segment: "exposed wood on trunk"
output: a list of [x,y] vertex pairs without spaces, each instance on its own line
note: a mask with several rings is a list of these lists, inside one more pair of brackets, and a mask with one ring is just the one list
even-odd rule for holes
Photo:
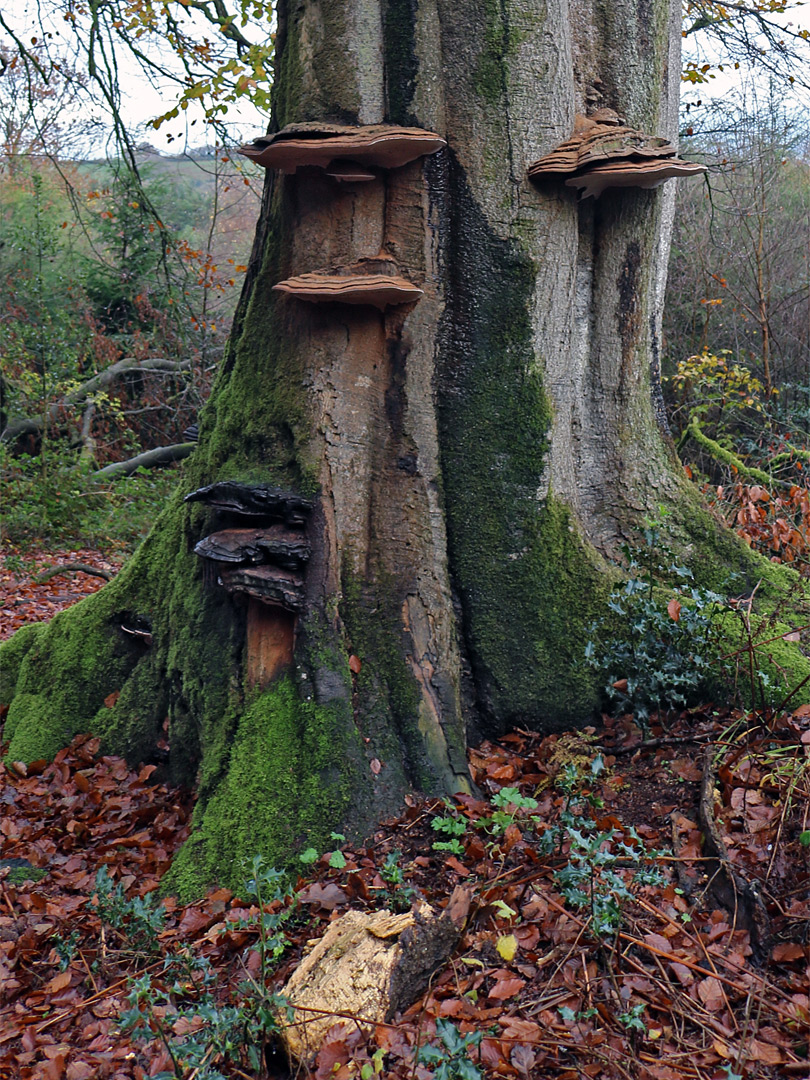
[[735,927],[748,931],[754,956],[759,961],[767,955],[770,933],[770,921],[763,899],[756,886],[747,880],[732,864],[714,817],[715,782],[712,764],[714,750],[712,746],[705,754],[699,806],[699,820],[703,834],[704,851],[713,860],[705,866],[710,880],[710,890],[718,902],[732,914]]
[[263,688],[292,665],[294,654],[295,630],[295,616],[281,607],[267,604],[250,596],[248,604],[246,631],[247,649],[247,679],[249,686]]
[[396,915],[386,910],[370,913],[349,911],[331,924],[323,937],[304,958],[281,992],[296,1011],[292,1024],[283,1030],[283,1042],[292,1062],[306,1065],[317,1052],[330,1028],[342,1020],[336,1013],[349,1014],[364,1024],[386,1021],[411,1004],[426,987],[432,974],[446,963],[457,943],[467,917],[471,898],[468,891],[458,886],[442,913],[420,902],[408,913]]

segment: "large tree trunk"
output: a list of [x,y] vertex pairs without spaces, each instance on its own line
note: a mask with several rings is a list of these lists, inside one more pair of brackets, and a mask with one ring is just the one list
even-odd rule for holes
[[[310,550],[297,615],[244,596],[245,574],[214,570],[192,551],[200,539],[246,523],[212,504],[210,493],[185,504],[178,495],[131,563],[114,582],[40,632],[21,635],[7,650],[16,688],[8,722],[12,758],[49,756],[76,731],[91,729],[133,757],[155,759],[167,716],[170,771],[200,784],[196,829],[172,870],[171,886],[189,895],[214,879],[239,882],[242,861],[258,851],[279,864],[340,825],[360,831],[398,805],[406,791],[451,792],[467,786],[465,743],[518,722],[550,730],[585,723],[598,703],[598,688],[583,659],[587,628],[617,573],[613,561],[645,516],[669,505],[674,542],[694,553],[705,582],[717,584],[731,563],[751,577],[761,566],[707,515],[680,472],[658,404],[659,323],[674,188],[612,191],[584,203],[560,182],[528,183],[525,166],[571,134],[575,114],[610,106],[637,129],[676,136],[680,4],[664,0],[284,0],[279,6],[275,126],[316,119],[348,124],[399,123],[445,135],[447,149],[364,182],[341,185],[315,168],[268,178],[257,237],[227,356],[201,425],[199,446],[185,469],[184,492],[227,480],[242,499],[255,484],[278,488],[288,527]],[[382,253],[424,291],[419,303],[389,308],[305,303],[271,290],[280,279]]]

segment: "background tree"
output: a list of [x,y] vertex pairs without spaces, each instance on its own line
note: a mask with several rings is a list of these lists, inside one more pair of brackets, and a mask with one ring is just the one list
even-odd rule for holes
[[[288,861],[302,842],[322,844],[339,822],[361,831],[396,805],[411,786],[443,793],[466,786],[465,741],[519,722],[549,730],[583,723],[599,702],[599,686],[584,657],[589,628],[618,575],[622,546],[638,537],[646,519],[666,509],[671,544],[691,561],[704,584],[720,586],[732,568],[765,605],[795,577],[756,558],[707,512],[672,452],[659,402],[660,319],[674,191],[627,189],[582,202],[557,180],[531,185],[525,167],[571,134],[575,114],[612,107],[638,129],[673,136],[677,125],[679,8],[663,0],[644,7],[621,0],[609,6],[457,0],[412,4],[406,0],[286,1],[279,5],[273,125],[305,121],[414,124],[446,136],[447,150],[397,169],[378,169],[370,182],[342,186],[315,169],[268,177],[257,235],[234,328],[182,487],[136,556],[111,585],[45,627],[18,634],[5,649],[12,758],[48,756],[77,730],[92,729],[136,759],[167,760],[174,777],[200,781],[195,830],[170,876],[169,886],[190,894],[213,878],[237,880],[240,860],[260,849],[272,862]],[[419,303],[397,307],[307,305],[272,290],[292,274],[380,257],[423,290]],[[245,597],[247,562],[232,575],[194,555],[194,546],[243,542],[226,530],[245,525],[245,513],[293,532],[282,548],[299,568],[268,575],[295,595],[279,608]],[[780,664],[802,677],[810,668],[794,646],[779,642]]]
[[737,99],[718,104],[702,124],[711,131],[691,138],[688,149],[710,164],[709,185],[685,187],[679,203],[664,324],[667,352],[678,350],[683,356],[706,348],[730,350],[754,370],[769,394],[775,385],[807,383],[810,351],[810,289],[807,254],[810,243],[810,175],[808,128],[801,113],[791,112],[781,101],[773,85],[764,96],[751,87]]

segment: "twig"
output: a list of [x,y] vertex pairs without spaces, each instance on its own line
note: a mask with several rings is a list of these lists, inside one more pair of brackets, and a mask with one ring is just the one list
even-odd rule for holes
[[736,872],[732,866],[725,846],[714,818],[714,775],[712,765],[713,751],[710,747],[705,756],[699,807],[699,820],[703,831],[704,847],[716,861],[714,892],[718,902],[734,914],[733,926],[737,927],[737,916],[739,912],[741,925],[748,931],[755,955],[762,959],[767,953],[767,944],[770,933],[770,922],[765,905],[756,887]]
[[[67,1018],[98,1000],[100,1000],[124,986],[130,981],[130,976],[126,976],[100,991],[75,1003],[72,1007],[57,1014],[38,1024],[34,1030],[38,1034],[55,1024]],[[152,971],[163,966],[162,960],[148,966],[144,971]]]
[[69,562],[48,569],[38,574],[32,578],[32,582],[36,584],[41,584],[50,579],[56,576],[64,573],[73,571],[80,572],[99,577],[109,581],[115,576],[115,572],[80,562]]
[[622,745],[614,747],[605,747],[606,752],[613,756],[633,753],[637,751],[655,749],[663,747],[690,744],[700,744],[712,740],[713,736],[710,734],[679,737],[663,737],[648,740],[631,745]]

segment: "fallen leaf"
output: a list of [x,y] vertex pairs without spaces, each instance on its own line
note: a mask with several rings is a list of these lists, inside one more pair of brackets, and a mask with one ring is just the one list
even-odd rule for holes
[[519,978],[511,978],[509,979],[503,979],[495,983],[494,987],[489,991],[487,996],[491,999],[499,1001],[505,1000],[516,995],[526,984],[526,980]]
[[788,961],[802,959],[805,955],[806,950],[804,946],[794,942],[787,942],[775,946],[772,952],[772,959],[777,962]]
[[535,1053],[529,1046],[519,1043],[513,1046],[510,1057],[512,1065],[516,1068],[519,1074],[527,1078],[531,1076],[533,1068],[538,1058]]
[[183,937],[195,937],[202,929],[207,929],[214,920],[214,918],[210,912],[195,906],[186,909],[179,924],[178,931]]
[[382,765],[379,759],[373,758],[370,763],[370,769],[374,775],[379,775],[382,769]]
[[362,668],[362,663],[356,655],[352,654],[349,658],[349,668],[353,674],[359,674]]
[[104,700],[104,705],[109,709],[113,708],[116,704],[118,700],[120,695],[120,691],[116,690],[109,694]]
[[332,911],[339,905],[348,903],[348,894],[332,881],[325,884],[315,882],[298,892],[299,902],[307,904],[316,904],[328,911]]
[[782,1051],[777,1047],[755,1038],[746,1045],[746,1052],[747,1056],[754,1060],[762,1063],[766,1065],[776,1065],[781,1064],[784,1059]]
[[719,1012],[725,1007],[726,1003],[725,997],[721,983],[715,977],[707,977],[699,982],[697,986],[697,991],[700,998],[706,1009],[711,1012]]
[[681,610],[681,604],[676,598],[672,598],[667,605],[667,610],[670,617],[675,623],[679,622]]
[[510,963],[514,959],[518,948],[518,943],[517,938],[512,934],[499,937],[496,947],[498,952],[503,959]]
[[43,988],[45,993],[50,994],[55,994],[68,987],[71,982],[71,972],[68,970],[56,974]]
[[698,781],[702,779],[702,772],[698,764],[691,759],[687,758],[678,758],[670,762],[670,768],[675,775],[686,781]]

